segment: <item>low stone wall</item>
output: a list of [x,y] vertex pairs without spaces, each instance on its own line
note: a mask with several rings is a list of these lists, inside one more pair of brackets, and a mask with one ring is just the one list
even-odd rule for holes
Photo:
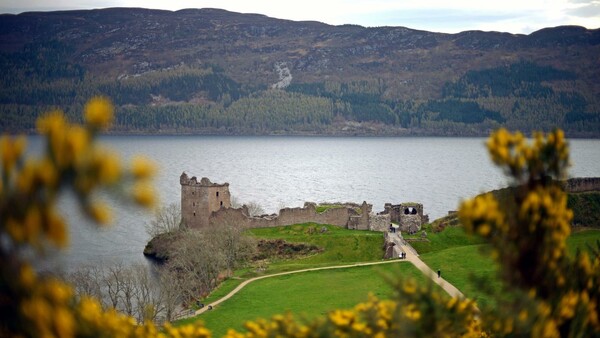
[[[255,217],[248,215],[247,209],[243,208],[236,209],[232,208],[223,208],[212,213],[209,219],[210,226],[218,226],[221,224],[232,224],[240,227],[249,228],[258,228],[282,226],[295,224],[308,223],[329,224],[345,228],[356,230],[367,230],[384,232],[389,230],[389,226],[391,223],[391,214],[375,214],[371,212],[372,206],[364,201],[362,205],[352,204],[346,204],[342,207],[331,208],[321,213],[316,212],[316,204],[307,202],[302,208],[285,208],[280,210],[279,214],[267,215]],[[420,217],[419,215],[401,215],[407,218],[404,222],[408,225],[401,231],[408,231],[414,229],[418,230]]]
[[369,218],[369,230],[374,231],[379,231],[384,232],[389,230],[389,227],[391,223],[391,218],[390,214],[377,215],[372,213]]
[[279,215],[273,215],[256,217],[248,216],[243,209],[224,208],[212,213],[210,219],[210,223],[215,226],[228,223],[248,228],[255,228],[272,227],[312,222],[322,224],[329,224],[347,228],[351,214],[355,211],[349,208],[331,208],[319,214],[316,210],[314,203],[306,203],[304,208],[287,208],[281,209]]
[[573,193],[585,192],[594,191],[600,191],[600,178],[596,177],[591,177],[593,178],[587,177],[589,178],[575,178],[569,179],[562,184],[566,192]]

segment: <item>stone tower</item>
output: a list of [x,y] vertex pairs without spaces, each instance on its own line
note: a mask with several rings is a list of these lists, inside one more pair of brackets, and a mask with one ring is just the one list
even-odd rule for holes
[[227,208],[231,207],[229,187],[229,183],[220,184],[212,183],[209,179],[204,177],[198,182],[196,177],[189,178],[185,172],[180,176],[181,192],[181,211],[182,221],[185,226],[192,228],[200,228],[209,226],[209,218],[212,212],[219,210],[221,208]]

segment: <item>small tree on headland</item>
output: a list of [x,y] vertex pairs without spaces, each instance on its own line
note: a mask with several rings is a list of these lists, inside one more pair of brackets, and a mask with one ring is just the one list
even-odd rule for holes
[[156,210],[154,219],[148,223],[145,224],[146,231],[151,237],[155,237],[162,234],[173,233],[178,231],[181,227],[182,223],[181,212],[181,206],[177,203],[171,203]]

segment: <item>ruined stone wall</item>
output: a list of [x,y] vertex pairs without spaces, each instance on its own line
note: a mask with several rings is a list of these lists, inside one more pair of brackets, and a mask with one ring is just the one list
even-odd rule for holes
[[391,215],[389,214],[384,214],[378,215],[371,213],[369,221],[370,222],[369,226],[369,230],[374,231],[376,231],[387,232],[391,223]]
[[321,213],[317,213],[315,204],[306,202],[304,208],[287,208],[281,209],[278,218],[278,225],[286,225],[313,222],[323,224],[329,224],[346,227],[348,223],[349,215],[351,209],[345,208],[331,208]]
[[360,206],[360,212],[355,212],[354,209],[350,209],[351,211],[348,222],[347,228],[355,230],[369,230],[370,222],[369,220],[372,209],[372,205],[363,202]]
[[576,193],[583,192],[596,191],[600,191],[600,178],[595,177],[593,178],[574,178],[570,179],[563,183],[564,188],[566,192]]
[[321,213],[317,213],[314,203],[305,203],[304,208],[287,208],[281,209],[279,215],[273,215],[257,217],[248,216],[243,209],[224,208],[212,213],[210,219],[210,223],[216,225],[228,222],[242,227],[255,228],[272,227],[312,222],[323,224],[329,224],[343,227],[347,227],[349,216],[352,209],[346,208],[335,208],[329,209]]
[[399,227],[400,231],[405,232],[412,233],[416,232],[421,229],[422,219],[420,215],[414,215],[408,214],[410,215],[401,214],[403,215],[400,215]]

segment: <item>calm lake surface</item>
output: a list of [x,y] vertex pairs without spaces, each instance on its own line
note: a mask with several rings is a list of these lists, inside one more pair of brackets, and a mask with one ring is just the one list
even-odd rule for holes
[[[155,160],[160,168],[156,183],[162,205],[180,201],[179,177],[184,170],[189,176],[206,177],[217,183],[230,182],[230,193],[240,202],[257,202],[270,214],[285,206],[292,207],[302,206],[305,201],[320,202],[367,202],[372,204],[374,212],[383,211],[384,203],[421,202],[432,220],[444,216],[450,210],[455,210],[462,199],[507,185],[507,181],[502,172],[491,164],[484,145],[485,138],[395,138],[287,137],[210,137],[188,136],[102,136],[101,141],[128,159],[137,154],[143,154]],[[143,225],[152,219],[151,213],[110,200],[116,221],[109,229],[98,229],[84,221],[74,202],[67,196],[61,202],[61,208],[70,222],[71,247],[67,252],[52,256],[43,266],[66,269],[102,261],[115,261],[130,264],[145,261],[142,251],[149,238]],[[600,176],[600,140],[571,140],[572,177]],[[31,152],[36,153],[42,148],[41,138],[34,138],[30,145]]]

